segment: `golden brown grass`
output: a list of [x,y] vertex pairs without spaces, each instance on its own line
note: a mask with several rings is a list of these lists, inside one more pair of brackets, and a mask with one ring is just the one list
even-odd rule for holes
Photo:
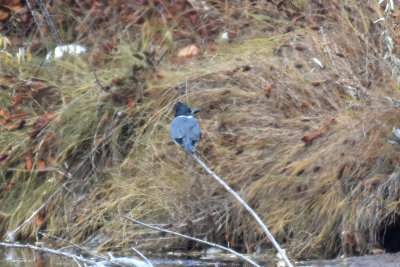
[[[59,172],[72,173],[68,186],[45,209],[46,231],[77,243],[94,246],[100,249],[121,249],[134,242],[145,248],[191,248],[191,244],[176,239],[163,237],[127,223],[119,217],[118,209],[126,215],[151,223],[163,224],[181,231],[220,242],[228,242],[235,248],[251,251],[269,242],[247,213],[240,207],[178,147],[169,138],[169,124],[173,116],[173,104],[179,100],[201,110],[198,116],[203,133],[198,149],[199,156],[253,207],[292,257],[332,257],[340,252],[344,244],[342,231],[355,235],[358,251],[364,253],[382,242],[381,230],[396,221],[399,201],[397,186],[398,180],[399,148],[382,141],[390,136],[392,127],[400,125],[397,103],[390,99],[400,99],[399,88],[391,74],[391,64],[381,56],[385,43],[379,37],[383,27],[369,22],[379,17],[374,9],[362,8],[355,1],[351,6],[327,6],[333,17],[322,15],[319,21],[324,28],[333,61],[329,57],[320,31],[297,27],[286,33],[280,28],[264,37],[262,31],[233,43],[220,43],[218,50],[176,65],[166,61],[160,68],[161,79],[155,77],[145,61],[138,58],[135,45],[121,42],[116,53],[97,72],[100,82],[110,87],[106,92],[97,86],[89,63],[84,60],[68,59],[47,65],[37,75],[35,62],[20,73],[24,79],[39,78],[51,85],[47,105],[27,99],[23,106],[15,107],[26,113],[28,122],[24,129],[8,131],[7,127],[0,127],[0,154],[12,147],[13,157],[0,169],[1,185],[13,185],[0,196],[1,233],[14,229],[30,216],[67,177]],[[57,116],[38,137],[32,139],[28,136],[34,121],[48,111]],[[34,171],[27,171],[23,159],[29,146],[35,149]],[[12,100],[8,89],[0,92],[0,109],[10,109]],[[36,228],[33,222],[23,227],[20,238],[35,237]],[[293,5],[302,11],[313,5],[308,1],[293,1]],[[13,86],[22,80],[12,81],[1,75],[1,83]],[[318,138],[306,143],[301,138],[317,132]],[[38,171],[38,160],[46,160],[47,169]],[[270,81],[274,82],[267,97],[264,90]],[[149,36],[155,31],[147,24],[144,29]],[[131,70],[136,66],[143,68],[140,76]],[[134,100],[134,106],[122,102],[131,96]],[[326,68],[319,67],[311,58],[318,58]]]

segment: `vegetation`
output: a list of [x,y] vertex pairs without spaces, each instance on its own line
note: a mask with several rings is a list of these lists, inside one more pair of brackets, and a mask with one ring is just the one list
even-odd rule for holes
[[[248,252],[272,246],[252,218],[181,149],[170,140],[169,129],[175,102],[181,101],[201,110],[198,115],[203,134],[196,154],[204,161],[254,208],[289,255],[295,258],[334,257],[341,253],[370,253],[379,246],[387,251],[399,251],[389,237],[399,226],[400,151],[397,145],[387,143],[393,128],[400,125],[399,61],[395,53],[400,41],[396,33],[398,6],[391,10],[390,1],[324,1],[204,1],[141,1],[120,0],[118,5],[102,1],[54,1],[47,3],[40,1],[13,1],[0,7],[0,61],[0,186],[0,232],[2,236],[18,227],[66,181],[65,187],[27,224],[17,233],[20,240],[34,239],[40,231],[101,250],[122,249],[133,243],[139,248],[171,250],[201,248],[188,241],[165,237],[127,223],[120,214],[230,246]],[[90,49],[86,54],[45,61],[46,54],[59,44],[79,43]],[[197,49],[182,53],[191,44]],[[25,51],[24,57],[16,55]]]

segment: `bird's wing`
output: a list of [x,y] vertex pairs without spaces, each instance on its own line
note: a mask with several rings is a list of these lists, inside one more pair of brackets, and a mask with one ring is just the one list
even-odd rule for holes
[[183,140],[182,140],[185,135],[186,131],[186,118],[182,117],[176,117],[171,124],[170,129],[171,136],[174,141],[180,145],[184,144],[183,143]]
[[190,130],[188,131],[190,134],[189,138],[196,141],[196,144],[199,140],[201,135],[201,131],[198,123],[196,119],[192,118],[191,117],[189,124],[188,122],[188,127]]

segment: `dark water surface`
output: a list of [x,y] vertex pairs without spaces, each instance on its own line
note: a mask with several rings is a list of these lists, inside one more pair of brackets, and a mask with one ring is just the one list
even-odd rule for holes
[[[28,249],[22,249],[18,248],[8,249],[0,248],[0,267],[61,267],[86,266],[83,264],[79,265],[78,263],[72,260],[46,253],[38,252]],[[325,267],[400,267],[400,254],[384,254],[380,255],[375,255],[342,259],[321,261],[312,261],[296,262],[294,266]],[[202,256],[194,258],[173,257],[166,255],[165,257],[155,256],[150,256],[149,259],[155,267],[182,267],[197,266],[206,267],[210,266],[227,267],[239,267],[250,266],[225,257],[218,258],[218,255],[214,258],[210,258]],[[284,266],[278,264],[276,260],[271,260],[268,262],[257,260],[258,264],[265,266]],[[138,258],[135,254],[125,258]]]

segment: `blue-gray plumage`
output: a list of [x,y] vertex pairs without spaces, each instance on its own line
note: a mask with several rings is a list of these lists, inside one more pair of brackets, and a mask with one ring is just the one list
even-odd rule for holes
[[194,117],[194,113],[195,114],[201,110],[192,110],[187,106],[180,102],[178,102],[176,106],[175,113],[175,118],[172,123],[170,129],[171,136],[175,143],[184,147],[185,150],[189,152],[195,152],[195,147],[200,138],[201,134],[200,128],[197,121]]

